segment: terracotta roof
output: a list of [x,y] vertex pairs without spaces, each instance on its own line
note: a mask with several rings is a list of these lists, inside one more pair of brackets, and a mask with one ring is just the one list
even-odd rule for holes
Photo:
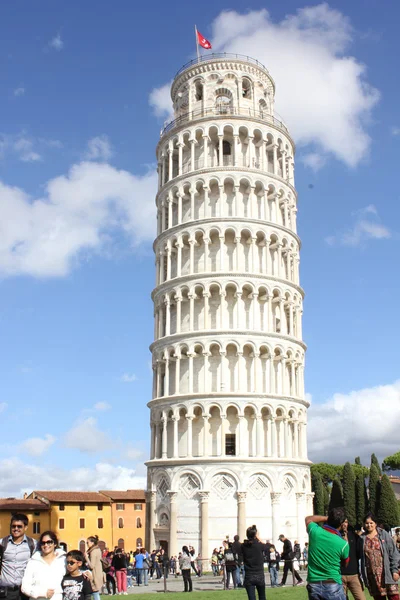
[[51,502],[65,502],[88,503],[100,503],[109,502],[109,498],[100,493],[96,492],[65,491],[33,491],[31,496],[47,499]]
[[15,511],[39,511],[48,510],[49,508],[48,504],[38,499],[34,499],[30,498],[29,499],[7,498],[0,498],[0,510]]
[[99,492],[107,496],[112,500],[115,501],[131,500],[136,501],[145,501],[145,490],[132,490],[122,491],[106,490],[102,490]]

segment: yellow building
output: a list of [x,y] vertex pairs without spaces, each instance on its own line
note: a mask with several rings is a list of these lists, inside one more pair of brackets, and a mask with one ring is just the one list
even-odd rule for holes
[[50,507],[50,529],[55,532],[61,544],[68,550],[75,549],[86,550],[86,541],[89,536],[99,535],[99,545],[103,548],[112,548],[112,531],[111,502],[109,497],[97,492],[37,491],[33,491],[29,497],[41,500]]
[[0,498],[0,539],[10,534],[10,523],[12,515],[18,513],[23,513],[28,517],[29,521],[27,535],[38,540],[40,533],[50,528],[50,514],[51,510],[48,503],[44,502],[39,499],[29,498],[18,499],[14,498]]

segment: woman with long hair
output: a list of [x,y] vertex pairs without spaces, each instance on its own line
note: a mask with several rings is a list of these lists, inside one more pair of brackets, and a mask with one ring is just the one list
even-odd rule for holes
[[62,600],[62,590],[61,583],[63,578],[66,573],[66,566],[65,551],[58,547],[58,540],[56,534],[52,531],[46,531],[41,534],[38,544],[38,551],[36,551],[28,562],[22,581],[21,588],[21,592],[32,599]]
[[92,570],[92,581],[91,581],[93,593],[93,600],[100,600],[100,593],[105,582],[105,574],[103,570],[102,560],[102,551],[98,544],[99,539],[98,536],[91,536],[87,538],[87,551],[85,557],[87,565]]
[[398,582],[399,578],[398,568],[400,555],[392,538],[389,533],[377,526],[377,520],[371,512],[364,517],[364,528],[365,532],[361,537],[363,547],[363,551],[361,557],[361,565],[363,578],[368,588],[370,594],[375,600],[387,598],[389,600],[399,600]]
[[256,600],[255,590],[257,589],[259,600],[266,600],[265,591],[264,560],[264,552],[266,551],[267,545],[261,542],[258,536],[257,527],[254,525],[246,529],[247,539],[241,544],[241,552],[245,569],[245,576],[243,585],[246,589],[249,600]]
[[191,566],[192,557],[190,553],[189,549],[186,545],[182,547],[182,553],[179,559],[179,563],[183,579],[184,585],[184,592],[192,592]]

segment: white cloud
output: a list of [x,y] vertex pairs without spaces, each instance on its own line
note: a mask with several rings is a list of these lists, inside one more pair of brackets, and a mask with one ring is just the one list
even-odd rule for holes
[[4,276],[27,274],[36,277],[66,276],[80,260],[84,252],[99,252],[112,242],[118,234],[127,237],[133,246],[152,240],[155,233],[155,211],[153,199],[157,188],[157,175],[154,170],[143,176],[136,176],[126,171],[118,170],[107,164],[84,162],[72,166],[68,174],[57,177],[46,183],[44,197],[32,198],[20,188],[8,186],[0,181],[0,273]]
[[124,449],[122,453],[127,460],[136,460],[141,457],[143,456],[143,451],[137,448],[136,448],[129,445],[126,447],[124,447]]
[[4,402],[1,402],[0,405],[0,413],[4,412],[7,408],[8,407],[8,403]]
[[102,135],[93,138],[88,141],[88,147],[84,157],[87,160],[93,160],[106,161],[110,159],[113,154],[112,149],[111,143],[106,135]]
[[79,422],[70,430],[64,435],[64,442],[66,446],[87,453],[97,453],[102,447],[106,447],[110,445],[111,441],[107,435],[97,427],[97,421],[94,417],[89,417]]
[[41,456],[55,443],[56,439],[55,437],[47,433],[44,438],[30,438],[24,441],[20,446],[21,451],[26,453],[33,457],[37,457]]
[[150,94],[149,98],[149,102],[153,109],[156,116],[164,116],[168,120],[173,119],[173,113],[172,102],[170,92],[172,81],[166,84],[159,88],[154,88]]
[[394,136],[399,136],[400,134],[400,127],[396,126],[393,126],[391,129],[391,134]]
[[0,496],[5,497],[21,497],[24,492],[29,492],[35,489],[57,490],[96,491],[103,489],[144,489],[146,485],[146,477],[137,476],[135,469],[113,464],[99,463],[92,467],[77,467],[66,469],[55,466],[39,466],[25,463],[14,457],[0,460]]
[[57,51],[61,51],[64,47],[64,43],[61,37],[60,33],[59,33],[51,39],[48,44],[49,47]]
[[136,374],[132,373],[133,374],[126,373],[122,375],[120,379],[122,382],[129,383],[133,382],[137,380],[137,378]]
[[25,88],[21,86],[14,90],[14,96],[19,97],[19,96],[23,96],[25,93]]
[[374,205],[369,205],[353,213],[355,220],[352,228],[336,235],[328,236],[325,240],[329,245],[333,245],[337,243],[341,245],[357,247],[364,244],[372,239],[378,240],[391,238],[391,230],[380,223],[377,210]]
[[42,160],[41,155],[37,152],[33,150],[34,143],[32,139],[24,136],[20,136],[14,141],[13,145],[13,149],[17,154],[20,160],[24,162],[34,162]]
[[327,159],[326,155],[322,155],[316,152],[310,152],[302,155],[300,159],[303,164],[308,167],[315,171],[320,170],[326,163]]
[[[212,35],[213,49],[217,52],[229,52],[242,54],[256,58],[268,68],[276,83],[276,108],[283,116],[298,146],[311,147],[311,155],[332,156],[353,167],[368,155],[371,140],[366,129],[373,108],[379,100],[379,92],[366,81],[366,67],[347,53],[354,34],[348,17],[324,4],[301,9],[279,22],[274,22],[266,9],[240,14],[235,11],[224,11],[212,22]],[[171,111],[165,86],[152,92],[150,101],[157,112],[165,114]],[[316,158],[307,158],[310,166],[315,168]]]
[[99,402],[94,405],[94,410],[101,412],[107,411],[107,410],[111,409],[111,405],[109,403],[105,402]]
[[355,456],[361,456],[367,462],[373,451],[381,458],[398,451],[398,424],[400,420],[400,380],[392,384],[352,391],[347,394],[338,393],[322,404],[313,404],[309,411],[308,438],[310,459],[316,462],[325,461],[339,464],[348,460],[353,460]]

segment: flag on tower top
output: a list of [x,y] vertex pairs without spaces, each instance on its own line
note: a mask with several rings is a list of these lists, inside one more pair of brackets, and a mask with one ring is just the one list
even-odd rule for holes
[[212,46],[209,40],[206,39],[200,32],[196,30],[197,32],[197,36],[199,45],[206,49],[212,49]]

